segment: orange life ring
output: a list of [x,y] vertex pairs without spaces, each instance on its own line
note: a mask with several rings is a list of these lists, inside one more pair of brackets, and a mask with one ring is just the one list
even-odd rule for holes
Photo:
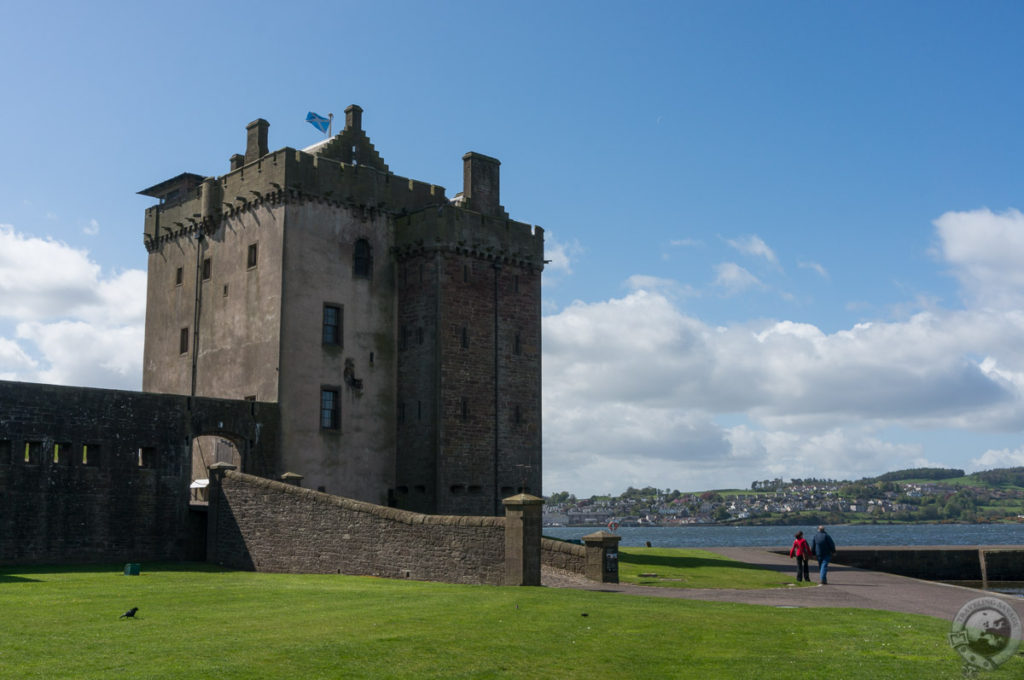
[[607,526],[608,526],[609,530],[613,532],[617,530],[620,526],[618,522],[617,522],[613,520],[609,522]]

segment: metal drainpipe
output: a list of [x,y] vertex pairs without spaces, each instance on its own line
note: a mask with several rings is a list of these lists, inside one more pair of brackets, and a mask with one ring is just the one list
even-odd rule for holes
[[494,274],[493,299],[494,327],[493,336],[494,413],[493,488],[494,498],[494,515],[500,515],[501,503],[499,481],[499,340],[499,277],[501,269],[500,263],[496,262],[493,264]]
[[197,382],[197,368],[200,318],[202,295],[202,256],[205,237],[200,229],[196,238],[197,243],[196,272],[193,334],[192,341],[192,367],[190,396],[196,396]]

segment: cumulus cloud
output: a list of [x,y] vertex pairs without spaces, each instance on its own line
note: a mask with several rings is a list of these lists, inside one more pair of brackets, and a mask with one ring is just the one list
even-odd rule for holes
[[971,460],[972,469],[976,471],[995,468],[1012,467],[1017,467],[1024,466],[1024,447],[1013,450],[1008,449],[994,450],[987,450],[980,456]]
[[83,233],[90,236],[93,236],[98,234],[100,230],[98,221],[95,219],[91,219],[88,224],[88,225],[83,228]]
[[[0,374],[4,379],[134,389],[140,387],[145,307],[146,273],[138,270],[107,274],[89,256],[88,252],[51,239],[43,239],[18,233],[11,225],[0,225]],[[3,337],[5,327],[14,330],[8,337]]]
[[[632,291],[622,298],[593,303],[580,302],[544,319],[545,486],[549,491],[564,487],[584,494],[653,483],[653,475],[693,489],[749,483],[750,479],[779,475],[854,478],[901,467],[933,465],[919,444],[893,444],[875,434],[889,427],[921,431],[954,428],[995,432],[1024,430],[1024,312],[991,309],[929,310],[899,321],[864,323],[830,334],[811,324],[783,320],[716,328],[683,313],[665,291],[672,287],[664,280],[631,277]],[[727,424],[738,413],[748,424]],[[1015,460],[1016,452],[999,460]]]
[[951,267],[962,288],[968,303],[972,306],[1019,309],[1024,303],[1024,247],[1024,215],[1016,209],[1010,209],[1002,213],[994,213],[986,208],[967,212],[947,212],[934,221],[937,232],[939,254]]

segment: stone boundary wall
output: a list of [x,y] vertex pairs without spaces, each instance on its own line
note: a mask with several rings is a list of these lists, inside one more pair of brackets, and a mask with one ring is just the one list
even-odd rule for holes
[[[904,547],[840,546],[833,561],[837,564],[878,571],[927,580],[953,581],[958,580],[979,581],[983,580],[980,555],[984,552],[986,569],[985,579],[992,581],[1024,581],[1024,546],[926,546]],[[788,549],[776,548],[772,551],[788,555]]]
[[302,573],[334,573],[457,583],[499,585],[505,583],[505,517],[482,516],[444,516],[426,515],[352,500],[230,470],[211,470],[208,542],[208,561],[235,568],[267,572]]
[[542,565],[581,575],[586,575],[587,558],[586,549],[583,545],[547,538],[541,538],[541,559]]
[[0,565],[203,559],[205,547],[189,507],[192,438],[206,433],[229,437],[243,449],[243,464],[256,470],[273,465],[277,443],[278,412],[276,404],[202,398],[118,390],[0,381]]

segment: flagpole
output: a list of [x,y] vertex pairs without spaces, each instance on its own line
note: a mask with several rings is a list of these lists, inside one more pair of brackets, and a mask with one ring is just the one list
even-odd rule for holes
[[329,113],[329,123],[327,135],[328,138],[331,137],[331,131],[333,120],[333,113]]

